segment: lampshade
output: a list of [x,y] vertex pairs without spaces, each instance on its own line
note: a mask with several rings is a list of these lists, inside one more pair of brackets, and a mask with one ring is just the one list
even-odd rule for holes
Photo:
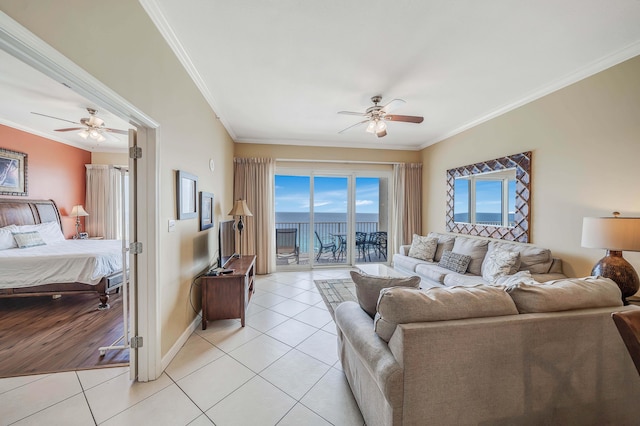
[[250,210],[249,210],[245,200],[240,199],[235,202],[234,206],[230,212],[229,211],[228,215],[235,216],[253,216]]
[[72,209],[70,215],[74,217],[87,216],[89,215],[85,210],[82,205],[74,205]]
[[615,251],[640,251],[640,218],[600,217],[586,217],[583,219],[582,242],[581,247],[605,249]]

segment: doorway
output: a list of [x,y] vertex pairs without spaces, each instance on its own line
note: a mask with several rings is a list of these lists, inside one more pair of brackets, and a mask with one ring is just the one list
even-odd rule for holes
[[389,189],[390,173],[378,171],[355,171],[347,174],[326,170],[314,170],[308,172],[292,169],[278,168],[275,178],[275,202],[276,236],[286,230],[297,234],[299,256],[293,260],[280,254],[278,246],[276,252],[276,270],[293,270],[326,267],[349,266],[367,262],[388,263],[386,251],[389,225]]

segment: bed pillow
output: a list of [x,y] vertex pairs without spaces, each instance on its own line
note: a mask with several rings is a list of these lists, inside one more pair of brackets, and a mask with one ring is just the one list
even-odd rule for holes
[[359,273],[355,271],[351,271],[350,273],[356,288],[356,294],[358,302],[363,310],[373,318],[375,316],[377,304],[380,292],[383,288],[387,288],[400,286],[404,287],[419,288],[421,280],[419,276],[407,277],[390,277],[372,276]]
[[432,261],[436,252],[438,242],[438,238],[419,236],[421,235],[414,234],[413,236],[412,243],[409,250],[408,256],[419,259],[428,261]]
[[18,232],[16,225],[10,225],[0,229],[0,250],[3,250],[18,247],[13,236],[13,232]]
[[471,260],[471,256],[457,253],[447,250],[446,249],[443,253],[438,265],[439,266],[461,274],[465,273]]
[[17,226],[18,230],[17,232],[28,232],[37,231],[40,235],[43,241],[47,244],[51,244],[60,241],[64,241],[65,239],[58,222],[43,222],[45,223],[30,225],[25,225]]
[[29,232],[23,232],[13,233],[13,236],[19,248],[27,248],[36,246],[47,245],[43,240],[38,231],[31,231]]

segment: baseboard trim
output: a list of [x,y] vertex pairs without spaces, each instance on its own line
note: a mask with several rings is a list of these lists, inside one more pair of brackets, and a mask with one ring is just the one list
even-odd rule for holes
[[186,342],[193,332],[201,323],[201,313],[199,313],[192,322],[177,340],[165,356],[161,359],[161,368],[164,372],[168,366]]

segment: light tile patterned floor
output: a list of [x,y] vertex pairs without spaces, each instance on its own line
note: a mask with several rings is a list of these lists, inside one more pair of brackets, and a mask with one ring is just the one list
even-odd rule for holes
[[313,279],[349,278],[349,269],[325,269],[303,272],[283,272],[257,277],[256,293],[251,303],[245,328],[240,327],[239,320],[226,320],[211,322],[206,330],[196,329],[160,378],[150,383],[133,383],[128,380],[128,368],[114,368],[0,379],[0,425],[148,425],[257,425],[319,425],[362,426],[364,421],[348,386],[337,357],[335,325],[313,283]]

